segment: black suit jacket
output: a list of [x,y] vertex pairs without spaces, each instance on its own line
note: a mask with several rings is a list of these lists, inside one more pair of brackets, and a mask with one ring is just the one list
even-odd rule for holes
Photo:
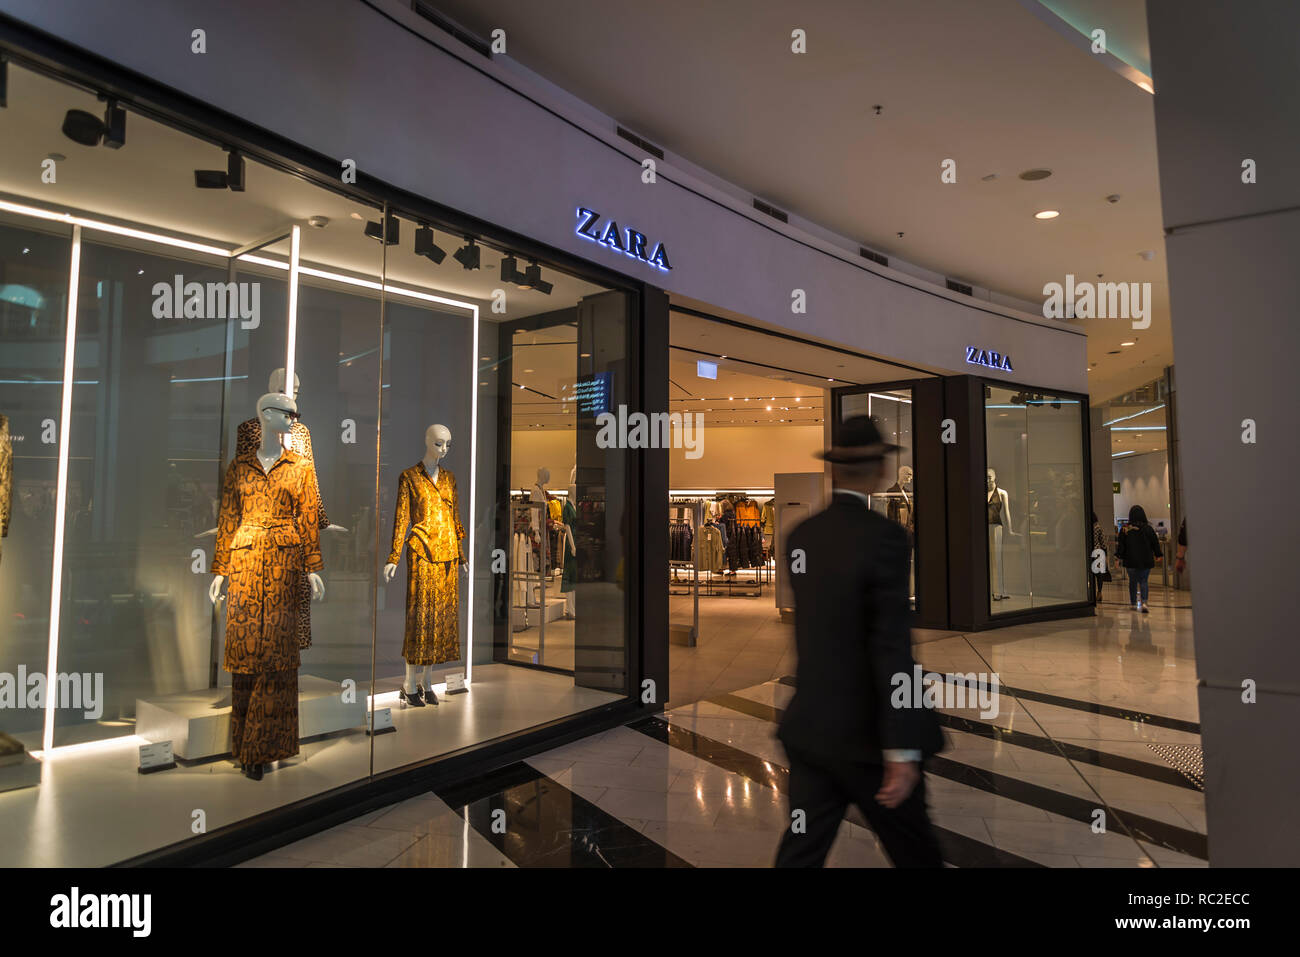
[[[895,708],[891,703],[893,675],[907,674],[910,690],[915,664],[911,651],[908,590],[909,542],[904,528],[875,513],[857,496],[837,494],[828,508],[797,526],[786,540],[784,560],[794,589],[798,664],[796,692],[779,726],[778,737],[789,747],[835,759],[880,763],[882,749],[911,748],[930,754],[943,748],[942,734],[933,710],[913,707]],[[791,556],[801,549],[806,563],[802,572],[792,570]]]

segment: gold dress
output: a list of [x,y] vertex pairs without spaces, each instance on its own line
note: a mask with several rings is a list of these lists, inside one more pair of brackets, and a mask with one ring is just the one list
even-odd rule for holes
[[[319,492],[319,483],[316,473],[310,433],[306,425],[295,420],[289,433],[282,437],[282,445],[300,456],[311,469]],[[261,443],[262,435],[260,418],[254,418],[243,422],[237,428],[236,456],[255,454]],[[298,639],[299,649],[305,649],[311,647],[311,593],[310,584],[304,575],[302,591],[299,598]],[[322,501],[319,510],[318,527],[323,530],[330,524]]]
[[454,474],[441,467],[435,484],[422,462],[401,472],[389,564],[399,564],[403,544],[407,544],[408,566],[405,631],[402,655],[407,664],[420,666],[458,660],[460,656],[458,631],[459,603],[458,565],[466,561],[463,540],[467,536],[459,518],[458,499]]
[[225,473],[212,572],[227,577],[227,614],[223,665],[232,675],[232,755],[243,763],[267,763],[298,753],[298,691],[300,595],[308,574],[323,568],[319,543],[319,500],[314,470],[297,453],[286,450],[267,473],[253,452],[235,457]]

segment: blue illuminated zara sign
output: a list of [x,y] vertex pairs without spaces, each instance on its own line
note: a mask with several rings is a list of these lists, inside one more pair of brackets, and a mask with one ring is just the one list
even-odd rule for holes
[[1004,355],[994,351],[985,350],[975,346],[966,346],[966,362],[1004,371],[1014,372],[1008,355]]
[[577,234],[586,239],[602,244],[651,266],[666,272],[672,269],[665,245],[661,242],[655,245],[652,252],[647,251],[648,240],[644,234],[631,227],[621,228],[614,219],[602,219],[601,213],[580,206],[577,211],[578,224],[576,230]]

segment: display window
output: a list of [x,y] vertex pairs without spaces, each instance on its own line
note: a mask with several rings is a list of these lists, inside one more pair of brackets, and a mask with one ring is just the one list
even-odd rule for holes
[[1047,393],[1037,390],[988,384],[985,388],[986,465],[983,498],[987,521],[990,615],[1086,601],[1088,597],[1088,522],[1085,507],[1085,466],[1083,458],[1083,404],[1078,396]]
[[[596,448],[587,382],[602,383],[606,402],[630,402],[629,348],[640,320],[637,286],[614,289],[516,251],[509,241],[356,191],[299,176],[270,154],[242,152],[10,62],[7,108],[0,113],[0,415],[0,815],[2,865],[95,865],[133,859],[328,792],[626,700],[637,676],[625,581],[638,567],[625,542],[635,478],[629,450]],[[513,566],[509,544],[520,515],[537,534],[542,564]],[[560,426],[546,442],[530,441],[534,413]],[[517,617],[511,594],[519,572],[523,598]],[[497,632],[509,634],[508,653],[497,654]]]

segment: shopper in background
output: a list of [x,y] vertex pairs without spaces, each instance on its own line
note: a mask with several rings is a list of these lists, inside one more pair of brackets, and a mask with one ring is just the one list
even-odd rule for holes
[[[1105,532],[1094,510],[1091,514],[1092,526],[1092,553],[1089,557],[1089,567],[1091,568],[1096,550],[1100,549],[1104,559],[1106,555],[1106,539]],[[1108,566],[1102,573],[1093,572],[1094,587],[1094,605],[1099,605],[1101,601],[1102,587],[1103,582],[1110,579]]]
[[1161,546],[1155,531],[1149,523],[1144,509],[1139,504],[1130,508],[1128,524],[1120,533],[1117,545],[1117,555],[1128,572],[1130,602],[1135,610],[1148,614],[1149,573],[1161,556]]
[[[788,793],[791,821],[778,850],[777,867],[822,867],[851,803],[858,806],[895,866],[940,867],[943,859],[925,807],[921,760],[941,749],[944,741],[934,711],[922,705],[924,688],[912,688],[914,672],[909,621],[909,541],[905,528],[870,510],[868,495],[884,487],[884,456],[899,447],[885,444],[871,419],[861,415],[843,421],[836,444],[818,456],[832,463],[833,495],[830,507],[797,526],[783,543],[784,557],[795,596],[796,690],[778,729],[789,763]],[[894,700],[899,677],[910,691],[897,705]]]
[[1187,538],[1186,521],[1185,516],[1180,523],[1180,529],[1177,538],[1176,565],[1176,571],[1180,574],[1185,571],[1185,559],[1188,542]]

